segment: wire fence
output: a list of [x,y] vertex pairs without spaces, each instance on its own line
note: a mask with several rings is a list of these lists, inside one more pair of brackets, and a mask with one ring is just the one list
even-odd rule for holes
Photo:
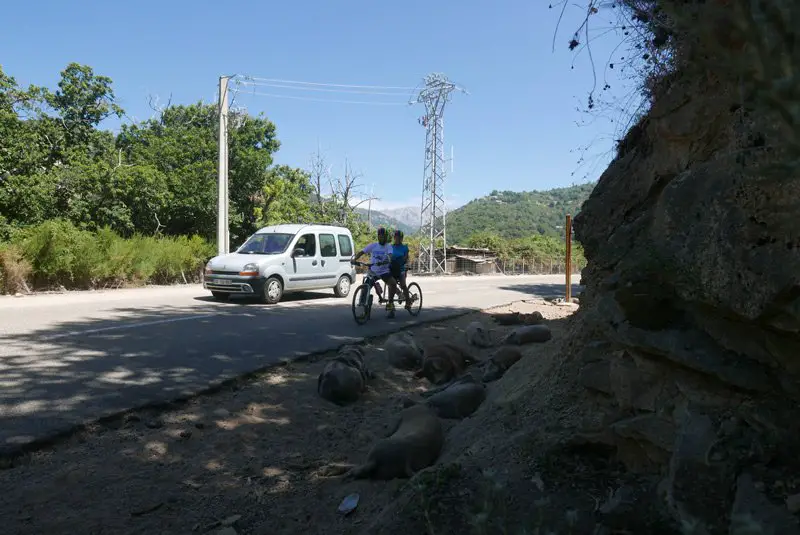
[[[533,275],[566,274],[566,264],[565,260],[542,259],[521,257],[517,258],[478,258],[448,257],[446,264],[446,273],[454,275],[462,274],[467,275],[491,275],[495,274],[514,275]],[[585,261],[572,262],[571,273],[578,275],[585,266]],[[411,262],[409,267],[411,272],[415,274],[421,274],[422,270],[417,262]]]
[[[497,273],[501,273],[507,275],[527,275],[566,274],[566,262],[562,260],[526,258],[510,258],[505,260],[495,259],[495,266]],[[579,274],[584,266],[582,262],[580,265],[573,261],[571,268],[572,274]]]

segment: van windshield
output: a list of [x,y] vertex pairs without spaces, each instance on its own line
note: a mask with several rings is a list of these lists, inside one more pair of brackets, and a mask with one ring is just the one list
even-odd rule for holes
[[294,236],[293,234],[275,233],[266,233],[262,234],[253,234],[236,252],[240,254],[250,254],[269,255],[280,254],[286,251],[291,240]]

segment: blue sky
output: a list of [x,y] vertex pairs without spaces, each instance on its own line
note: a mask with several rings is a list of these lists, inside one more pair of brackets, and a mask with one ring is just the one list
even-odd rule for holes
[[[119,102],[131,117],[142,120],[152,116],[147,97],[178,103],[215,100],[219,74],[240,74],[263,78],[332,84],[415,87],[429,72],[442,72],[469,91],[470,95],[455,94],[445,113],[445,144],[455,149],[455,172],[447,177],[446,194],[450,209],[496,189],[516,191],[560,187],[598,178],[609,158],[617,125],[608,118],[624,119],[612,109],[595,118],[579,112],[593,83],[591,62],[585,50],[576,58],[566,45],[584,15],[580,9],[568,7],[552,52],[552,41],[559,9],[548,9],[548,0],[371,2],[364,0],[223,3],[179,0],[133,2],[33,0],[6,4],[0,26],[0,60],[5,71],[21,82],[55,87],[61,71],[71,60],[92,66],[96,73],[111,76]],[[260,86],[240,88],[233,103],[255,113],[263,112],[275,123],[282,146],[275,161],[305,168],[318,145],[335,172],[341,172],[345,158],[380,199],[378,207],[420,206],[425,132],[417,120],[423,112],[421,106],[352,104],[332,100],[405,103],[406,93],[387,95],[348,94]],[[594,23],[592,51],[597,67],[599,90],[607,77],[613,95],[623,100],[632,93],[631,82],[616,78],[620,70],[604,71],[603,64],[620,40],[615,34],[602,35],[614,13],[600,13]],[[329,100],[325,102],[254,95],[253,92]],[[580,148],[589,145],[586,164],[579,166]]]

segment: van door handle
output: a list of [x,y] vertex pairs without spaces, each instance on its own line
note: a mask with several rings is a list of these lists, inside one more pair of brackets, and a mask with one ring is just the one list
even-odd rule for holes
[[313,260],[312,263],[313,266],[316,266],[317,265],[317,261],[315,260]]
[[323,268],[325,265],[326,260],[325,262],[325,260],[321,260],[321,264]]

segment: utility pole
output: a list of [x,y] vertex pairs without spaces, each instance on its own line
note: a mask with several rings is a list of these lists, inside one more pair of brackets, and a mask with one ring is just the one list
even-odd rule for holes
[[[434,73],[425,77],[425,85],[413,103],[422,103],[425,108],[425,115],[418,120],[426,130],[425,163],[421,207],[421,219],[420,230],[421,240],[418,261],[419,270],[428,273],[444,272],[446,268],[446,210],[444,198],[445,159],[444,155],[443,112],[452,92],[458,90],[466,94],[466,90],[449,81],[444,74]],[[436,243],[441,239],[441,247]]]
[[219,101],[218,105],[219,117],[219,146],[218,179],[217,250],[218,255],[227,254],[229,250],[229,221],[228,174],[228,107],[228,88],[229,76],[219,76]]

